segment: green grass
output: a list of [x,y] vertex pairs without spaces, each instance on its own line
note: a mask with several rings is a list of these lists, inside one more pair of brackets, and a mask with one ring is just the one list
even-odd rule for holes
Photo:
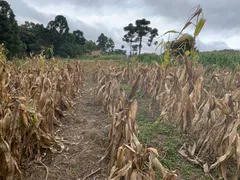
[[154,53],[143,53],[145,54],[141,54],[137,56],[137,60],[140,62],[147,63],[151,63],[155,61],[159,63],[163,62],[162,61],[161,56]]
[[140,121],[138,122],[140,134],[139,132],[139,139],[141,142],[158,149],[160,156],[159,160],[164,166],[171,170],[178,170],[180,173],[181,178],[186,179],[205,179],[209,179],[204,174],[202,170],[199,166],[192,164],[184,159],[178,152],[183,142],[181,138],[181,136],[176,129],[178,128],[166,123],[158,123],[152,122],[148,120],[143,120],[145,121]]
[[121,83],[120,88],[122,88],[122,90],[124,90],[126,94],[129,94],[131,90],[131,85],[127,84],[122,84]]
[[79,169],[75,167],[75,168],[72,169],[72,173],[75,175],[77,175],[79,173]]
[[139,133],[138,135],[140,142],[157,149],[160,155],[159,159],[162,164],[166,167],[171,170],[176,170],[179,172],[182,179],[191,180],[206,180],[211,178],[206,177],[201,167],[193,164],[189,162],[180,155],[178,151],[182,145],[186,140],[179,132],[177,127],[173,124],[164,122],[159,122],[155,121],[158,117],[150,117],[148,112],[148,108],[149,98],[142,98],[138,100],[139,104],[139,108],[137,114],[137,120]]
[[122,60],[126,59],[124,55],[102,55],[100,56],[82,56],[81,55],[80,60]]

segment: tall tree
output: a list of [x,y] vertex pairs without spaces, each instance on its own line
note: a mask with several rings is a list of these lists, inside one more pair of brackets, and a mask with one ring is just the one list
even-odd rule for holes
[[57,15],[54,20],[53,20],[48,23],[47,28],[51,30],[55,30],[59,32],[61,34],[65,34],[69,32],[69,28],[67,20],[63,15]]
[[107,44],[106,45],[106,49],[109,51],[113,52],[113,50],[115,46],[115,44],[112,38],[109,38]]
[[61,54],[60,53],[65,55],[66,53],[64,52],[63,54],[62,50],[65,47],[71,47],[68,45],[63,45],[68,42],[70,42],[67,40],[72,39],[73,39],[73,36],[69,35],[69,28],[67,20],[63,15],[57,15],[54,20],[50,21],[47,26],[48,32],[48,43],[52,43],[50,44],[54,46],[54,53],[59,54]]
[[109,37],[105,36],[102,32],[98,38],[97,43],[99,44],[97,44],[100,50],[104,52],[106,52],[107,49],[106,46],[108,42],[108,38]]
[[45,37],[47,32],[43,25],[44,24],[34,24],[36,23],[26,21],[24,25],[19,26],[19,36],[21,40],[26,46],[26,52],[29,53],[31,52],[38,53],[46,46],[47,46],[47,40]]
[[124,31],[125,31],[127,32],[122,39],[124,41],[129,45],[130,49],[130,57],[132,53],[132,46],[135,41],[135,28],[133,24],[131,22],[128,26],[124,27]]
[[128,33],[124,35],[123,41],[125,41],[128,43],[130,43],[130,47],[131,47],[133,42],[139,42],[138,49],[139,47],[139,54],[141,54],[142,44],[144,41],[143,37],[147,37],[148,39],[148,43],[147,41],[148,46],[151,46],[152,43],[154,38],[157,36],[158,36],[158,31],[155,27],[153,30],[150,26],[149,28],[150,23],[151,22],[145,19],[140,19],[135,21],[135,27],[131,22],[128,26],[124,27],[124,31],[125,31]]
[[79,30],[75,30],[77,31],[73,31],[73,34],[75,39],[75,43],[80,45],[84,45],[86,41],[86,40],[83,35],[83,32]]
[[23,52],[25,47],[24,48],[24,44],[21,41],[18,34],[20,32],[19,31],[16,19],[15,21],[15,16],[8,2],[3,0],[1,0],[0,3],[0,43],[4,43],[5,47],[5,48],[8,52],[7,53],[7,57],[10,58],[17,55],[19,53]]

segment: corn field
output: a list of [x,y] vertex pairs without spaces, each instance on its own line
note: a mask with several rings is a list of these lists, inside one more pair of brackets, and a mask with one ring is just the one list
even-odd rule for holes
[[41,154],[40,150],[43,148],[51,150],[52,153],[60,153],[64,150],[64,145],[61,140],[55,137],[53,133],[53,128],[55,124],[59,124],[60,118],[70,112],[70,109],[74,103],[73,98],[81,91],[83,83],[83,70],[79,62],[70,63],[58,62],[48,62],[41,57],[36,57],[30,60],[24,61],[20,67],[16,63],[10,62],[6,62],[3,52],[3,48],[1,45],[0,54],[0,125],[0,157],[1,161],[0,166],[0,179],[7,180],[11,180],[15,178],[21,178],[22,174],[20,167],[21,164],[30,160],[36,159],[36,162],[46,167],[41,161]]
[[[160,161],[159,153],[156,148],[143,144],[138,137],[139,133],[137,121],[137,114],[139,107],[136,95],[139,91],[144,96],[151,98],[148,111],[150,115],[160,114],[155,123],[168,122],[177,125],[179,131],[188,138],[178,150],[179,154],[188,161],[201,167],[206,174],[214,180],[217,176],[226,179],[238,179],[240,167],[240,143],[239,130],[240,120],[239,115],[240,87],[240,70],[230,71],[226,69],[217,70],[194,64],[188,57],[184,56],[184,64],[180,66],[163,66],[157,63],[147,64],[137,63],[120,65],[116,63],[108,63],[104,65],[94,63],[94,71],[91,72],[93,81],[97,83],[95,90],[95,103],[102,106],[102,109],[110,115],[110,128],[108,134],[108,146],[105,154],[100,161],[108,160],[108,180],[126,179],[151,180],[157,179],[172,180],[179,179],[180,175],[177,170],[164,167]],[[84,78],[83,64],[78,61],[67,62],[52,60],[47,61],[40,56],[29,59],[19,64],[14,62],[7,62],[1,52],[0,63],[0,95],[1,101],[0,110],[0,176],[3,180],[22,179],[21,165],[34,161],[48,169],[46,165],[42,163],[41,154],[43,149],[48,149],[53,153],[61,153],[66,148],[62,139],[54,135],[54,127],[62,122],[60,118],[71,112],[71,108],[75,104],[74,98],[82,91],[84,84]],[[131,92],[126,92],[120,87],[125,84],[131,84]],[[0,51],[3,52],[3,46]]]
[[216,69],[217,68],[225,68],[227,67],[231,69],[235,69],[239,67],[240,61],[240,56],[239,51],[229,51],[225,50],[227,51],[208,52],[204,52],[200,53],[200,59],[202,64],[206,66],[214,65]]
[[[160,123],[164,121],[170,122],[176,124],[182,134],[190,138],[190,140],[185,142],[178,151],[187,160],[194,164],[199,165],[208,176],[214,179],[213,171],[219,171],[219,177],[226,179],[238,179],[240,167],[240,145],[239,128],[240,120],[239,116],[240,86],[239,81],[240,71],[234,71],[222,70],[210,71],[201,65],[193,66],[191,60],[184,56],[184,66],[178,67],[164,67],[156,63],[149,65],[137,63],[133,66],[110,66],[109,68],[98,66],[93,74],[93,78],[98,84],[96,91],[96,103],[101,104],[105,110],[112,116],[111,127],[109,134],[109,141],[108,154],[105,156],[110,158],[109,169],[109,179],[156,179],[157,169],[162,179],[178,179],[176,171],[165,169],[157,159],[158,154],[154,147],[147,147],[138,140],[138,135],[136,115],[138,105],[137,101],[134,97],[137,90],[141,91],[142,94],[151,97],[151,104],[149,104],[149,113],[151,114],[157,110],[160,115],[156,123]],[[127,95],[120,87],[121,84],[132,84],[132,91]]]

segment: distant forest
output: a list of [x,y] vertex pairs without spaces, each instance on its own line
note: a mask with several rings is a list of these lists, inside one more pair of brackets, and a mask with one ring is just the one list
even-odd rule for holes
[[107,53],[122,54],[127,54],[123,49],[114,49],[115,45],[113,39],[104,35],[105,34],[101,33],[96,42],[88,40],[84,37],[84,33],[80,30],[75,30],[71,32],[66,18],[62,15],[57,15],[54,20],[49,21],[49,22],[45,28],[43,24],[38,24],[31,22],[26,21],[25,24],[19,25],[18,24],[15,18],[15,15],[10,5],[7,1],[1,0],[0,3],[0,43],[4,43],[6,57],[10,59],[14,57],[22,57],[30,55],[30,53],[37,54],[43,52],[46,57],[49,58],[53,56],[57,56],[65,58],[69,57],[74,58],[84,55],[86,53],[90,53],[95,50],[100,50]]

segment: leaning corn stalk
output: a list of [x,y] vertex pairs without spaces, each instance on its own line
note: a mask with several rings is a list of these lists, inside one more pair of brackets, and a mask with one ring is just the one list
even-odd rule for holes
[[206,103],[202,108],[202,114],[198,115],[194,124],[195,127],[191,133],[197,135],[196,142],[195,140],[194,144],[189,146],[185,145],[181,148],[179,152],[190,161],[195,163],[201,165],[206,173],[210,173],[215,168],[219,167],[220,171],[220,175],[225,179],[228,179],[228,165],[233,164],[234,160],[236,163],[235,172],[233,175],[235,180],[239,177],[240,157],[240,145],[239,147],[240,142],[238,130],[240,126],[240,117],[238,104],[240,99],[240,90],[239,88],[229,94],[226,94],[223,99],[219,100],[212,96],[211,95]]
[[[160,176],[164,179],[176,179],[177,175],[173,172],[168,171],[167,169],[162,166],[158,159],[158,151],[154,148],[148,148],[140,143],[137,137],[136,117],[137,105],[137,101],[136,100],[127,103],[126,106],[121,108],[121,105],[125,102],[120,102],[120,106],[117,113],[113,116],[113,120],[109,137],[110,138],[109,155],[110,155],[109,170],[110,170],[108,179],[110,180],[123,178],[127,180],[128,179],[156,179],[156,170],[158,170]],[[124,93],[122,93],[120,99],[125,101]]]
[[[176,179],[177,175],[173,172],[168,171],[167,169],[162,166],[158,159],[158,153],[156,149],[152,148],[148,148],[140,143],[137,137],[137,126],[136,122],[137,102],[136,100],[132,100],[137,90],[139,81],[141,77],[139,75],[133,84],[131,94],[127,97],[123,90],[118,90],[118,101],[105,101],[109,99],[114,98],[113,91],[110,87],[114,80],[116,81],[116,76],[109,77],[103,76],[98,88],[97,98],[98,102],[102,102],[103,106],[110,104],[113,109],[109,109],[112,116],[111,128],[109,132],[109,141],[110,141],[107,153],[105,157],[110,157],[109,166],[109,180],[126,179],[156,179],[156,168],[159,172],[159,175],[164,179]],[[108,79],[108,81],[103,82],[103,79]],[[120,84],[115,84],[118,86]]]

